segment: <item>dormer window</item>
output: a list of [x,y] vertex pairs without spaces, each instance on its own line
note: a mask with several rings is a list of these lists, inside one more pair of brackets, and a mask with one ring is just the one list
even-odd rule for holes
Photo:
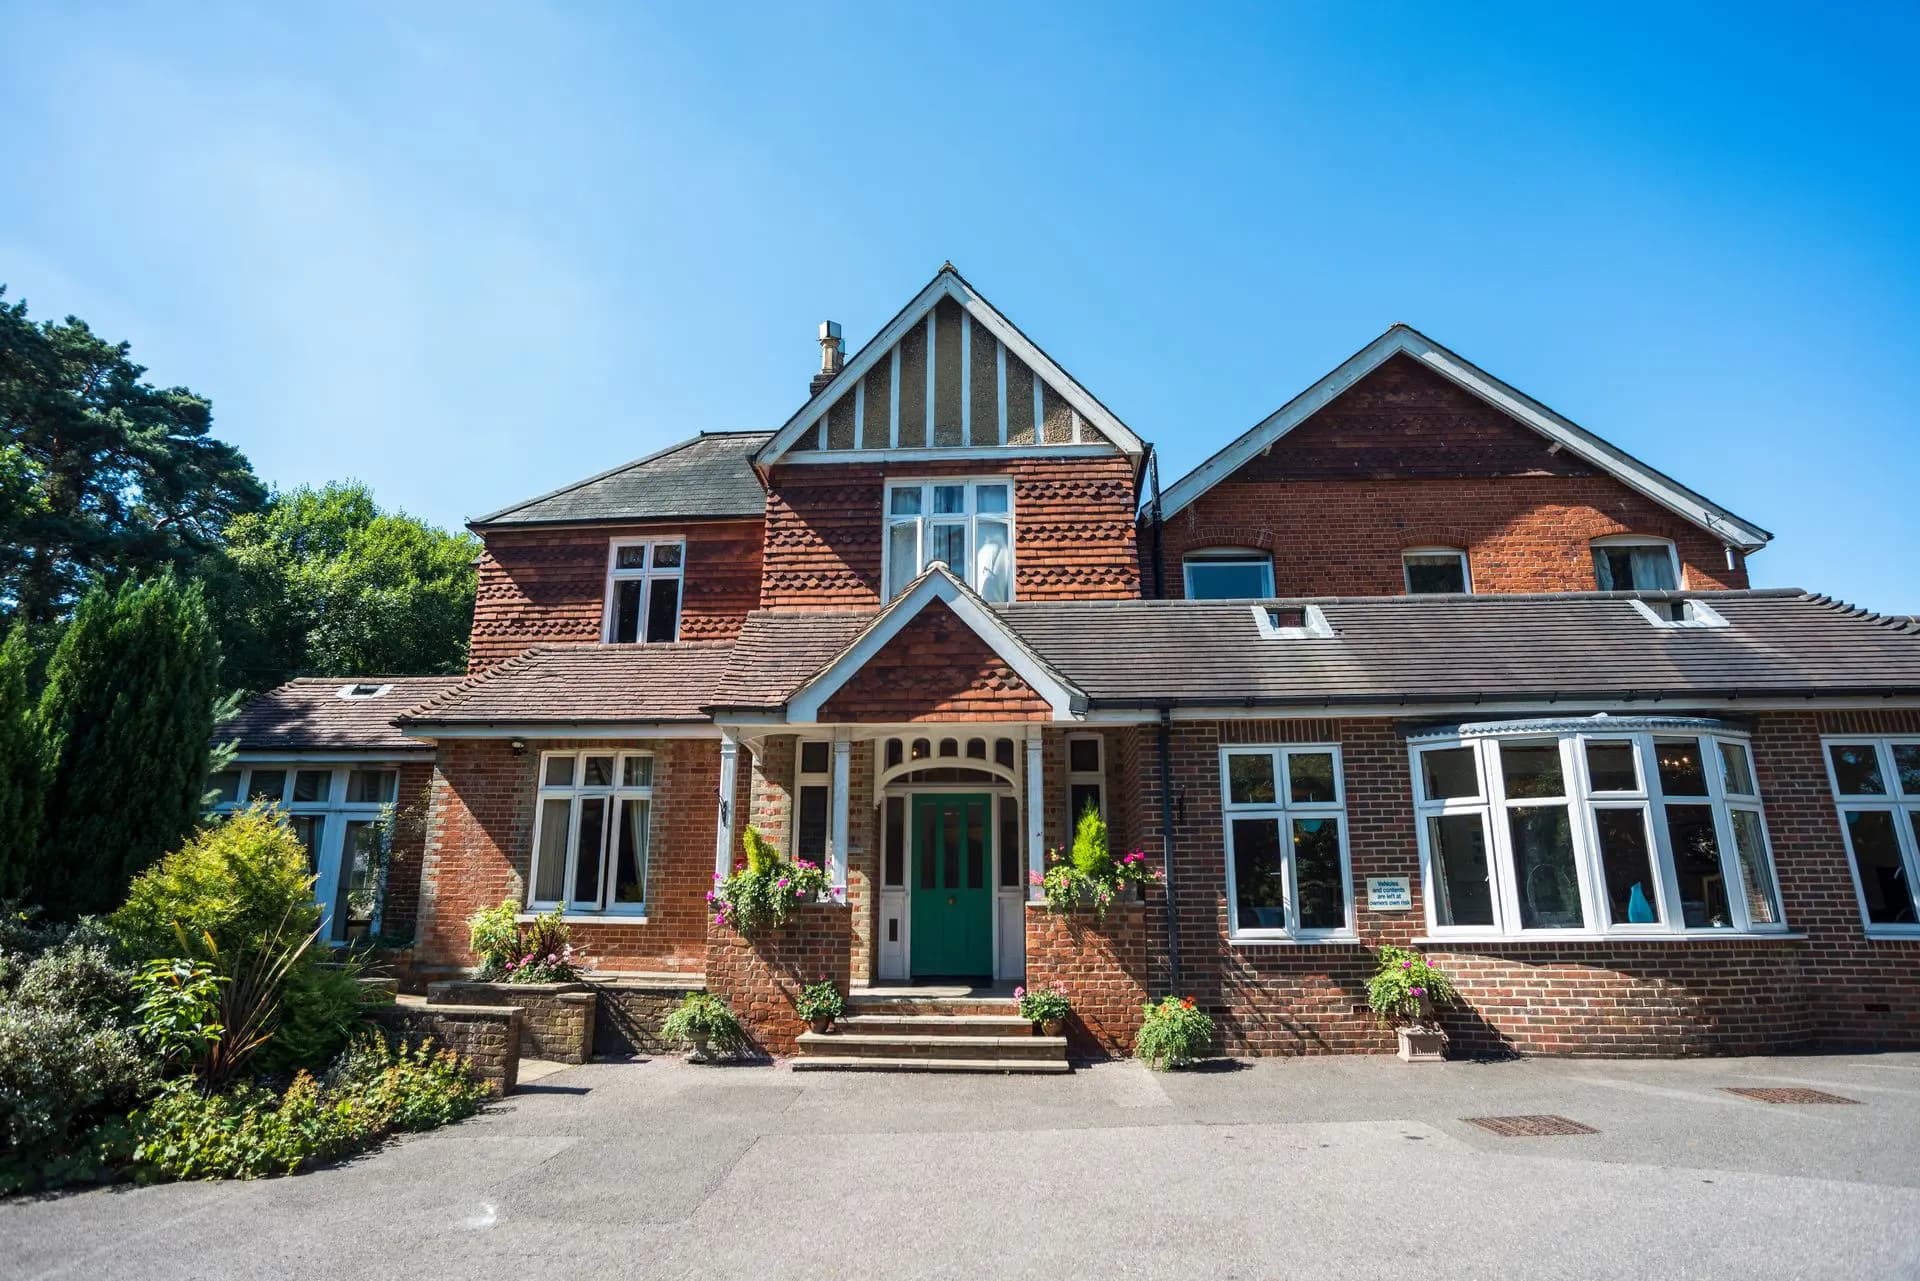
[[1635,599],[1629,603],[1653,626],[1664,629],[1696,629],[1723,628],[1729,626],[1728,621],[1705,602],[1688,599],[1667,599],[1648,601]]
[[1440,547],[1411,548],[1403,553],[1403,572],[1407,594],[1457,594],[1471,591],[1466,552],[1456,548]]
[[1004,479],[970,480],[955,478],[889,482],[885,491],[886,536],[883,557],[887,600],[896,596],[934,561],[941,561],[958,578],[989,601],[1004,602],[1014,598],[1012,482]]
[[1333,636],[1333,630],[1320,606],[1309,605],[1260,605],[1252,608],[1263,637],[1277,639],[1327,638]]
[[1671,591],[1680,588],[1680,567],[1674,546],[1670,541],[1636,536],[1616,536],[1593,540],[1591,545],[1597,589],[1604,591]]
[[608,643],[665,643],[677,640],[684,564],[684,543],[680,540],[619,540],[610,543],[603,636]]

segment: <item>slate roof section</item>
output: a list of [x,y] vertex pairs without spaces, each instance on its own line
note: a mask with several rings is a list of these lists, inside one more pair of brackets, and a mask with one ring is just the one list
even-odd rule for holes
[[766,494],[750,459],[773,435],[766,431],[706,433],[586,479],[469,521],[469,528],[631,521],[635,520],[757,517],[764,514]]
[[700,722],[733,652],[731,642],[690,642],[671,644],[627,645],[579,644],[534,647],[482,673],[466,679],[399,717],[402,726],[430,735],[434,728],[564,724],[581,726]]
[[[346,678],[298,678],[248,701],[234,718],[216,727],[215,739],[222,742],[237,738],[243,751],[392,751],[397,754],[431,752],[431,745],[406,735],[393,725],[394,718],[416,705],[461,684],[466,678],[459,676],[378,676]],[[339,691],[356,684],[391,685],[389,692],[372,698],[343,699]]]

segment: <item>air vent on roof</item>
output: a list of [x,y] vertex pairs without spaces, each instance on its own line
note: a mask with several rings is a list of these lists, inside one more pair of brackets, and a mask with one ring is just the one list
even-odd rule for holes
[[1731,624],[1702,600],[1663,598],[1650,601],[1635,598],[1629,603],[1655,627],[1665,629],[1693,629],[1724,628]]
[[1257,605],[1252,607],[1256,621],[1263,636],[1273,638],[1332,637],[1333,631],[1322,610],[1317,605]]
[[338,692],[338,697],[349,700],[374,698],[386,694],[392,688],[391,684],[363,683],[355,683],[342,686]]

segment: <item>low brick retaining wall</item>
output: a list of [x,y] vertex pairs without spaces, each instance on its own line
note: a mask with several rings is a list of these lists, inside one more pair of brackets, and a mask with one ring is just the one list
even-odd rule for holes
[[378,1007],[369,1013],[374,1022],[391,1035],[409,1043],[429,1040],[470,1060],[475,1075],[492,1095],[507,1095],[516,1087],[520,1054],[520,1008],[505,1006],[427,1005],[413,1000]]
[[1130,1055],[1153,983],[1150,972],[1149,905],[1139,902],[1112,904],[1101,921],[1090,911],[1054,914],[1044,902],[1026,905],[1026,982],[1029,987],[1051,987],[1066,993],[1074,1008],[1066,1030],[1071,1048],[1079,1054]]
[[794,1008],[802,986],[828,978],[844,993],[848,991],[854,945],[851,908],[840,904],[820,904],[796,908],[785,926],[750,939],[726,927],[715,925],[709,928],[705,988],[726,1002],[760,1052],[787,1056],[797,1051],[797,1036],[806,1029]]
[[519,1027],[519,1055],[577,1065],[589,1061],[593,1055],[598,997],[586,983],[550,984],[507,984],[457,980],[432,983],[428,989],[428,1006],[456,1005],[473,1006],[516,1006],[523,1011]]
[[670,1052],[660,1038],[660,1024],[688,993],[705,990],[696,975],[683,979],[612,979],[593,982],[592,987],[599,999],[594,1038],[594,1054],[610,1056],[652,1055]]

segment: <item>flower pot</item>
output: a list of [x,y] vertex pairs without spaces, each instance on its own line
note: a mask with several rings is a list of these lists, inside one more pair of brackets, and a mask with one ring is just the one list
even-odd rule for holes
[[817,1034],[826,1034],[830,1032],[833,1021],[832,1016],[822,1014],[813,1016],[810,1021],[811,1030]]
[[1062,1035],[1064,1030],[1064,1019],[1055,1018],[1042,1020],[1039,1025],[1041,1035],[1049,1037],[1057,1037]]
[[1430,1023],[1401,1025],[1397,1030],[1398,1055],[1401,1060],[1412,1063],[1443,1061],[1445,1056],[1446,1036],[1436,1023]]
[[696,1061],[705,1061],[709,1056],[710,1037],[706,1034],[697,1033],[691,1037],[693,1049],[692,1056]]

